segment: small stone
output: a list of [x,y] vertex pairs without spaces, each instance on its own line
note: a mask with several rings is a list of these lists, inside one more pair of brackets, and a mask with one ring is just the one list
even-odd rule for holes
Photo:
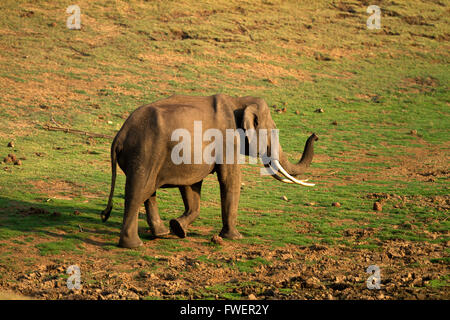
[[410,134],[416,136],[417,136],[418,133],[416,129],[415,131],[414,129],[410,131]]
[[13,141],[10,141],[7,146],[13,148],[14,148],[15,145]]
[[11,158],[9,157],[5,157],[3,160],[4,163],[12,163],[13,162]]
[[211,238],[211,242],[215,243],[216,244],[223,245],[224,241],[223,241],[222,237],[218,236],[219,235],[215,235]]
[[375,103],[380,103],[382,101],[382,97],[378,95],[373,95],[375,96],[371,97],[371,101]]
[[375,202],[373,205],[373,210],[376,211],[382,211],[382,206],[380,202]]
[[249,294],[248,297],[249,300],[257,300],[256,296],[253,294]]
[[324,113],[324,109],[323,108],[319,108],[314,111],[317,113]]
[[308,278],[305,282],[307,288],[320,288],[321,286],[320,281],[319,279],[315,277],[310,277],[312,278]]
[[310,202],[305,204],[307,206],[312,206],[316,205],[316,202]]
[[281,199],[285,201],[289,201],[287,197],[285,196],[284,195]]
[[332,206],[337,207],[341,207],[341,204],[338,202],[334,202],[333,201]]
[[296,115],[299,115],[300,113],[299,109],[298,111],[297,109],[295,112]]
[[16,160],[15,162],[14,160],[14,165],[18,165],[18,166],[22,165],[22,161],[20,160]]
[[332,122],[332,126],[333,125],[337,126],[338,124],[338,122],[336,120]]
[[76,210],[72,213],[75,215],[79,215],[82,213],[80,211]]

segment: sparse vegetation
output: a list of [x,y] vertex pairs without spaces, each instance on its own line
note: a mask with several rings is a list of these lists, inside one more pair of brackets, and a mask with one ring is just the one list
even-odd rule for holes
[[[366,30],[368,1],[280,1],[175,1],[107,1],[100,3],[84,0],[76,1],[81,9],[81,30],[68,30],[65,25],[70,1],[3,1],[0,10],[0,161],[12,153],[21,164],[3,162],[0,168],[0,290],[14,291],[38,298],[135,299],[247,299],[250,293],[258,298],[305,299],[448,299],[449,220],[449,56],[449,6],[445,1],[374,1],[382,10],[381,30]],[[109,148],[112,140],[45,130],[46,124],[113,136],[130,113],[139,106],[173,94],[211,95],[220,92],[232,95],[251,95],[263,97],[273,109],[272,117],[280,130],[280,143],[293,159],[298,159],[306,137],[314,131],[320,138],[308,177],[318,184],[313,189],[293,187],[259,175],[257,165],[245,165],[237,227],[246,238],[217,245],[209,241],[221,228],[219,187],[213,175],[204,181],[201,213],[185,240],[173,237],[153,239],[148,235],[145,219],[140,218],[140,234],[145,244],[141,250],[123,250],[116,247],[122,220],[124,175],[119,173],[112,219],[102,225],[99,214],[106,204],[110,179]],[[159,211],[166,221],[181,214],[184,205],[176,189],[158,190]],[[84,278],[82,291],[69,291],[65,286],[67,266],[79,264]],[[376,264],[382,269],[382,294],[365,288],[366,267]],[[381,211],[373,211],[374,202],[380,202]]]

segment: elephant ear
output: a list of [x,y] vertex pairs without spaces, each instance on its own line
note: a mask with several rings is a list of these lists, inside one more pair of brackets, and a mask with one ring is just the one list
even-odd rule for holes
[[252,129],[256,130],[258,125],[258,105],[256,104],[249,104],[244,110],[244,112],[242,122],[242,128],[246,130],[248,130]]
[[250,144],[252,144],[253,140],[257,138],[256,135],[256,131],[258,127],[258,122],[259,108],[257,104],[249,104],[244,110],[244,112],[242,120],[242,127],[247,133],[247,137]]

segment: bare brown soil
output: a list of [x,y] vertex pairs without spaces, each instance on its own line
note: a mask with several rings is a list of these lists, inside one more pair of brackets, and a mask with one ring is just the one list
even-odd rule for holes
[[[230,287],[216,294],[217,299],[223,298],[223,292],[234,293],[246,300],[251,293],[258,299],[439,299],[450,297],[449,287],[432,288],[431,282],[448,273],[448,265],[438,259],[449,244],[431,244],[402,241],[383,241],[379,250],[356,249],[345,247],[330,247],[323,245],[314,245],[307,247],[289,246],[277,249],[248,247],[244,249],[241,244],[226,241],[220,251],[213,252],[204,245],[207,240],[191,238],[193,251],[165,256],[159,256],[157,251],[149,246],[142,249],[160,263],[156,270],[152,270],[154,262],[141,260],[133,263],[132,258],[118,265],[110,265],[111,261],[106,257],[85,260],[79,264],[82,271],[82,289],[72,291],[67,288],[64,276],[68,266],[79,258],[67,254],[61,255],[60,262],[51,262],[45,258],[38,259],[31,270],[25,266],[18,272],[1,267],[4,276],[0,281],[1,290],[7,290],[38,299],[141,299],[148,296],[164,299],[182,298],[191,299],[202,298],[209,287],[226,285]],[[231,265],[263,256],[270,264],[258,266],[253,272],[242,272],[234,268],[224,267],[222,263]],[[381,271],[381,289],[367,289],[366,282],[370,275],[365,272],[369,265],[378,265]],[[370,236],[370,230],[357,230],[353,229],[346,232],[346,236],[355,238],[362,242]],[[86,254],[98,250],[98,246],[86,245]],[[196,258],[201,255],[207,255],[208,262],[201,261]]]

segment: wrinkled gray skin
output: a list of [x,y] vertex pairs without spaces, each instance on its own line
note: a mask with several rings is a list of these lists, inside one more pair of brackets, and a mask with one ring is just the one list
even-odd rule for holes
[[[138,210],[144,202],[148,224],[154,236],[158,237],[170,233],[159,216],[156,200],[156,192],[158,188],[179,187],[186,210],[179,218],[170,220],[170,230],[179,237],[186,237],[187,227],[199,216],[201,187],[204,177],[216,172],[220,186],[221,206],[223,227],[220,233],[221,238],[238,239],[243,238],[236,228],[237,213],[240,194],[241,179],[240,164],[229,164],[216,164],[174,164],[171,159],[171,150],[179,141],[171,141],[172,132],[179,128],[185,128],[191,133],[192,141],[194,136],[194,121],[202,121],[203,132],[211,127],[222,131],[224,139],[226,129],[276,129],[275,124],[271,117],[269,108],[264,100],[256,97],[232,97],[220,94],[207,97],[189,96],[173,96],[138,108],[131,114],[115,137],[111,149],[112,177],[111,190],[107,207],[101,214],[102,222],[106,221],[111,213],[116,174],[117,163],[126,175],[124,216],[120,236],[119,246],[129,248],[139,247],[143,244],[138,235]],[[281,165],[293,176],[300,174],[309,166],[313,157],[313,144],[318,138],[314,133],[307,141],[301,160],[296,164],[289,163],[280,146],[279,155]],[[268,150],[270,150],[271,141],[269,135]],[[203,147],[211,143],[204,142]],[[195,159],[193,153],[190,159]]]

